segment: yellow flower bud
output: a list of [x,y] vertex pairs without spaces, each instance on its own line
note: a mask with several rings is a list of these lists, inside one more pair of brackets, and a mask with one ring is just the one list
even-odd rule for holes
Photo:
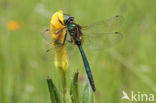
[[52,42],[55,48],[55,54],[54,63],[56,68],[62,71],[63,69],[64,73],[68,67],[68,60],[66,50],[65,45],[60,45],[63,44],[66,31],[67,30],[63,30],[63,31],[58,33],[57,35],[56,32],[65,27],[64,26],[64,25],[61,24],[60,21],[63,23],[64,23],[64,18],[63,13],[60,9],[59,11],[55,13],[52,15],[50,28],[51,30]]

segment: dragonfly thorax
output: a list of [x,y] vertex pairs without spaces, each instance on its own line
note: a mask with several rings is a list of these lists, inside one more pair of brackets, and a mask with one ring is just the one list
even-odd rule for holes
[[80,45],[81,43],[81,38],[82,34],[81,30],[81,26],[75,23],[71,23],[67,25],[68,31],[73,40],[74,40],[75,44]]
[[75,33],[76,24],[68,24],[68,26],[67,27],[69,32],[72,37],[76,34]]

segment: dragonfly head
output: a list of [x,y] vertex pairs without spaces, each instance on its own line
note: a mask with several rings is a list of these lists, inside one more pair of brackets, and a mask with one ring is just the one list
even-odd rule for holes
[[70,23],[72,23],[74,21],[74,17],[68,14],[64,14],[64,24],[67,25]]

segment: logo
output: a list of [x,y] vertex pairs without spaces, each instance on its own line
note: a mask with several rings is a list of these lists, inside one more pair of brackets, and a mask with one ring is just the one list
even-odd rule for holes
[[154,101],[154,94],[149,94],[138,92],[136,93],[133,91],[132,90],[129,96],[128,95],[124,90],[122,93],[123,95],[121,99],[122,100],[135,101],[139,101],[144,102],[142,101],[147,102],[145,101],[150,102]]

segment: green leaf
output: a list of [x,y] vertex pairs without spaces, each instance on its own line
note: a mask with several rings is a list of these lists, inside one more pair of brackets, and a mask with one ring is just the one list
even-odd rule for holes
[[57,89],[54,84],[51,78],[51,77],[48,76],[47,81],[50,94],[51,103],[60,103],[60,99],[59,95],[57,91]]
[[68,90],[67,90],[65,95],[65,99],[66,103],[73,103],[70,95]]
[[70,92],[70,93],[73,103],[80,103],[79,100],[78,86],[78,78],[79,72],[77,70],[74,75],[74,77],[71,85]]
[[84,85],[82,91],[82,96],[81,97],[82,103],[89,103],[89,86],[88,79],[86,79],[84,83]]
[[[92,92],[90,96],[90,101],[89,99],[90,102],[88,103],[96,103],[94,95],[94,92]],[[91,89],[90,88],[90,90],[91,90]]]
[[84,83],[83,90],[82,88],[82,92],[81,95],[82,93],[81,99],[81,103],[95,103],[94,93],[91,88],[87,77],[86,78],[86,79]]

